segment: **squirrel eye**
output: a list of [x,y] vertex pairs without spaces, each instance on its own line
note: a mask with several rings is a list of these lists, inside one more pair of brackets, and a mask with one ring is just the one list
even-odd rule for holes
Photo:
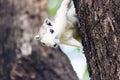
[[46,24],[50,26],[52,26],[51,22],[47,20],[46,19]]
[[52,30],[51,28],[50,31],[53,35],[54,31],[53,28]]

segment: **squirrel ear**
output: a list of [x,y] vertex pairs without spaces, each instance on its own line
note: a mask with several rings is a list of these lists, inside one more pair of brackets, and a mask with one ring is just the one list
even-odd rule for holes
[[50,26],[52,26],[52,21],[49,19],[47,18],[44,20],[44,24],[46,24]]
[[45,18],[44,23],[46,23],[46,21],[50,20],[47,18]]
[[35,35],[34,39],[36,40],[40,40],[40,36],[39,35]]
[[48,18],[47,17],[44,21],[45,25],[47,22],[50,22],[50,19]]

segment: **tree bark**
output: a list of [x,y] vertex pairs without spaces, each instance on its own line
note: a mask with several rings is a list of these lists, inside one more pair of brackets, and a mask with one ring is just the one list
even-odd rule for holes
[[38,32],[38,30],[42,20],[41,18],[45,18],[47,15],[47,8],[45,7],[47,3],[43,2],[46,0],[0,0],[0,80],[78,80],[78,79],[70,63],[70,62],[64,54],[58,49],[49,48],[41,46],[41,44],[33,39],[36,32]]
[[87,59],[88,69],[92,80],[120,80],[120,0],[74,0],[77,14],[78,14],[80,31],[79,33],[81,34],[82,42],[82,43],[84,47],[84,52]]

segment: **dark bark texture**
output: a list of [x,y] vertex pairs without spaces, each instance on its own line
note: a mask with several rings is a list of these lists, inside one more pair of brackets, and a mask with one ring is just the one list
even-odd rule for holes
[[65,55],[58,49],[49,48],[41,46],[41,44],[33,39],[33,38],[35,34],[38,30],[42,20],[41,18],[45,18],[43,17],[47,16],[47,8],[45,8],[45,7],[47,3],[45,1],[47,0],[0,0],[0,80],[78,80],[78,79],[69,61]]
[[79,21],[80,33],[82,38],[82,42],[84,47],[85,57],[86,55],[88,67],[91,79],[92,80],[120,80],[120,0],[74,0],[77,14],[78,14]]

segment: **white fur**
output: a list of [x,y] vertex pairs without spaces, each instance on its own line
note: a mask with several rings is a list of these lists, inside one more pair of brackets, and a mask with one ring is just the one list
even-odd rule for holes
[[[48,19],[45,19],[43,24],[40,28],[39,32],[38,33],[35,37],[36,40],[40,40],[43,44],[51,47],[55,47],[60,44],[64,44],[73,46],[82,48],[82,46],[81,42],[80,42],[73,37],[74,29],[76,29],[75,26],[76,22],[77,24],[78,19],[77,19],[74,6],[73,1],[69,0],[63,0],[63,1],[60,7],[57,12],[55,17],[54,20],[51,20],[47,18]],[[52,32],[54,33],[51,33]]]

